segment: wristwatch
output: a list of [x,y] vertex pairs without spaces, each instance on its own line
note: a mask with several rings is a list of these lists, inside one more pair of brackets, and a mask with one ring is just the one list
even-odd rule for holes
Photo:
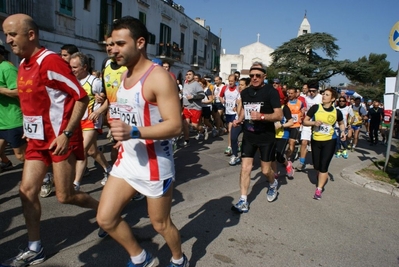
[[131,138],[135,139],[140,138],[140,133],[137,127],[138,126],[132,126],[132,129],[130,133]]
[[72,131],[68,131],[64,130],[63,133],[64,134],[65,134],[68,139],[71,137],[72,137],[73,133]]
[[262,120],[266,119],[265,118],[264,114],[261,114],[261,118],[260,116],[261,120]]

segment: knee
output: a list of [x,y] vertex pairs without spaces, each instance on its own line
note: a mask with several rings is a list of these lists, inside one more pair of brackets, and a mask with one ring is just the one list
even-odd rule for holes
[[99,210],[96,217],[97,222],[100,227],[104,230],[108,232],[115,227],[116,223],[115,224],[115,220],[111,219],[106,213],[102,212]]
[[66,193],[62,193],[58,191],[57,190],[56,197],[57,195],[57,200],[62,204],[72,204],[74,203],[73,199],[74,201],[74,195],[73,195]]
[[159,219],[153,220],[151,220],[154,230],[158,232],[159,234],[163,235],[172,224],[170,218],[163,220],[157,220]]
[[23,153],[22,153],[15,154],[16,157],[19,161],[24,162],[25,158],[25,155]]
[[262,172],[266,177],[271,176],[269,175],[273,174],[273,171],[271,167],[267,167],[263,169]]
[[34,188],[23,186],[21,185],[19,189],[19,193],[20,197],[22,203],[29,202],[33,201],[33,199],[38,198],[39,191]]

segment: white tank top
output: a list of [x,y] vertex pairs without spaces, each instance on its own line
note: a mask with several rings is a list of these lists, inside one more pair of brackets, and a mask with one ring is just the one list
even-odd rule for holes
[[[129,178],[154,181],[158,181],[168,179],[174,177],[175,173],[174,166],[173,152],[171,140],[156,140],[134,139],[130,139],[122,142],[118,152],[118,157],[113,167],[116,173],[123,178]],[[132,88],[125,88],[123,79],[117,93],[117,103],[120,114],[120,119],[130,125],[135,125],[139,127],[144,127],[154,125],[163,122],[156,103],[151,103],[145,100],[142,93],[143,86],[146,79],[150,73],[157,65],[153,64],[147,71],[139,81]]]

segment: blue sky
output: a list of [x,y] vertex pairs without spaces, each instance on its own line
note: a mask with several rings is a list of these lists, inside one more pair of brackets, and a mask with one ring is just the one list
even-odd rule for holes
[[[311,32],[325,32],[334,36],[337,40],[336,44],[340,47],[337,60],[348,59],[354,61],[363,56],[367,56],[371,53],[387,54],[387,59],[391,64],[391,68],[396,71],[399,63],[399,52],[395,52],[389,45],[388,40],[391,29],[399,19],[399,0],[365,0],[361,1],[353,0],[301,0],[248,0],[244,1],[234,0],[173,0],[185,8],[185,13],[192,18],[199,17],[205,20],[205,24],[210,26],[212,32],[218,36],[221,31],[222,46],[228,54],[238,54],[240,47],[256,42],[258,32],[260,36],[260,41],[274,49],[291,39],[296,37],[306,10],[308,20],[311,26]],[[331,80],[331,84],[344,81],[343,77],[336,77]]]

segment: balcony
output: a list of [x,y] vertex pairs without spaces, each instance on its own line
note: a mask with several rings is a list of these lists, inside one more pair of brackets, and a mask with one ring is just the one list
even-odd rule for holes
[[158,50],[157,57],[167,59],[173,61],[181,61],[182,54],[183,52],[182,48],[179,48],[177,44],[163,43],[159,43],[158,46]]
[[203,57],[201,57],[197,55],[193,55],[192,59],[191,66],[196,67],[201,67],[205,66],[205,58]]

